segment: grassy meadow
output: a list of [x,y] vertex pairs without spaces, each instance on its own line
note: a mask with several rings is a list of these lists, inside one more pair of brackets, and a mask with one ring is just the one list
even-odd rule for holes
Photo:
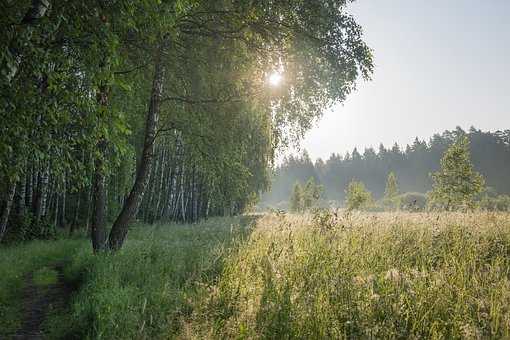
[[158,339],[291,338],[296,339],[339,338],[510,338],[510,215],[506,213],[367,213],[337,214],[322,212],[308,215],[273,214],[249,218],[218,218],[191,225],[141,225],[133,229],[125,246],[119,253],[92,256],[87,240],[37,241],[20,246],[0,249],[2,280],[0,284],[0,297],[10,302],[1,306],[4,334],[16,327],[21,317],[15,300],[20,298],[23,276],[32,271],[41,283],[52,280],[51,271],[43,269],[51,262],[63,262],[65,278],[81,282],[65,315],[52,315],[45,325],[52,330],[65,320],[66,330],[50,332],[54,338],[72,335],[77,338],[102,339]]

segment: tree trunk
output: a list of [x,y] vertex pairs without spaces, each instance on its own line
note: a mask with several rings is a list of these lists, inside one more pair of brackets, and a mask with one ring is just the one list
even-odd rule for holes
[[16,186],[16,182],[14,181],[10,181],[9,186],[7,192],[5,204],[3,208],[2,212],[0,216],[0,242],[1,242],[5,233],[10,212],[14,197]]
[[37,193],[34,202],[34,212],[35,222],[39,222],[41,218],[45,216],[46,211],[45,210],[46,208],[47,192],[49,180],[49,166],[44,164],[44,168],[40,174],[40,179],[37,188]]
[[65,228],[66,224],[66,197],[67,185],[65,175],[62,183],[63,185],[61,197],[60,208],[59,207],[60,213],[57,223],[60,228]]
[[29,209],[32,207],[33,201],[32,203],[33,193],[33,178],[32,180],[33,174],[33,168],[32,164],[29,164],[26,168],[26,174],[25,181],[26,179],[25,189],[25,201],[24,203],[26,208]]
[[154,153],[154,142],[156,135],[156,130],[159,117],[161,101],[165,76],[165,69],[163,61],[164,46],[162,44],[158,49],[155,61],[155,68],[149,108],[147,113],[144,142],[141,158],[137,171],[135,181],[120,213],[114,223],[110,232],[108,244],[110,249],[115,251],[121,248],[128,231],[128,225],[132,218],[137,214],[147,183],[147,179],[151,169]]
[[74,214],[72,221],[69,226],[69,235],[71,236],[73,234],[74,230],[78,224],[78,218],[80,209],[81,207],[82,193],[81,191],[77,193],[77,202],[75,207]]
[[[104,250],[106,246],[105,211],[106,213],[106,185],[104,157],[106,156],[106,149],[107,143],[104,136],[102,136],[97,145],[99,155],[95,157],[94,164],[94,173],[92,189],[93,211],[92,221],[90,233],[94,254]],[[105,111],[108,103],[108,86],[105,84],[100,84],[97,96],[97,101],[101,110]]]
[[23,218],[25,214],[25,203],[26,181],[26,173],[23,173],[18,183],[17,189],[15,195],[15,203],[14,201],[16,215],[20,218]]
[[[106,233],[104,220],[105,218],[106,194],[105,187],[104,162],[101,156],[96,158],[95,165],[95,170],[93,184],[93,212],[91,228],[91,235],[92,245],[94,253],[97,253],[105,249],[106,241]],[[103,140],[98,143],[98,148],[100,151],[101,155],[104,155],[106,141]]]

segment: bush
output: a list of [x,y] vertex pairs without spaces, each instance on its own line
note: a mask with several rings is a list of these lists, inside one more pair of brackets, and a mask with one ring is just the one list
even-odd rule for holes
[[503,195],[491,196],[485,195],[480,202],[480,207],[485,210],[494,211],[510,211],[510,196],[508,195]]
[[400,204],[401,209],[407,211],[422,211],[426,209],[427,203],[427,197],[425,194],[414,192],[409,192],[403,194],[398,197]]

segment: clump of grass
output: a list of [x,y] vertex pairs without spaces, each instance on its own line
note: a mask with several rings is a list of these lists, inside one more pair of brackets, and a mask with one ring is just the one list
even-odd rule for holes
[[460,214],[449,213],[435,214],[394,214],[358,214],[343,216],[328,228],[315,224],[310,216],[268,216],[262,219],[247,241],[235,252],[229,255],[220,278],[216,284],[204,287],[201,299],[197,300],[186,337],[205,338],[357,338],[361,337],[390,338],[509,338],[510,332],[510,215],[488,213]]

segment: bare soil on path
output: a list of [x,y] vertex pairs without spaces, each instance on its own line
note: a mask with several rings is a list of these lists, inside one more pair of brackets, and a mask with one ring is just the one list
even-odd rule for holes
[[20,329],[10,338],[15,339],[45,339],[45,331],[43,328],[43,324],[50,312],[51,313],[64,312],[70,301],[71,296],[75,288],[72,284],[67,283],[64,279],[62,271],[63,267],[60,263],[52,266],[48,266],[49,269],[54,269],[57,273],[57,279],[55,283],[44,286],[37,285],[34,281],[34,273],[28,274],[25,278],[25,285],[23,295],[23,304],[22,308],[23,314],[23,320]]

